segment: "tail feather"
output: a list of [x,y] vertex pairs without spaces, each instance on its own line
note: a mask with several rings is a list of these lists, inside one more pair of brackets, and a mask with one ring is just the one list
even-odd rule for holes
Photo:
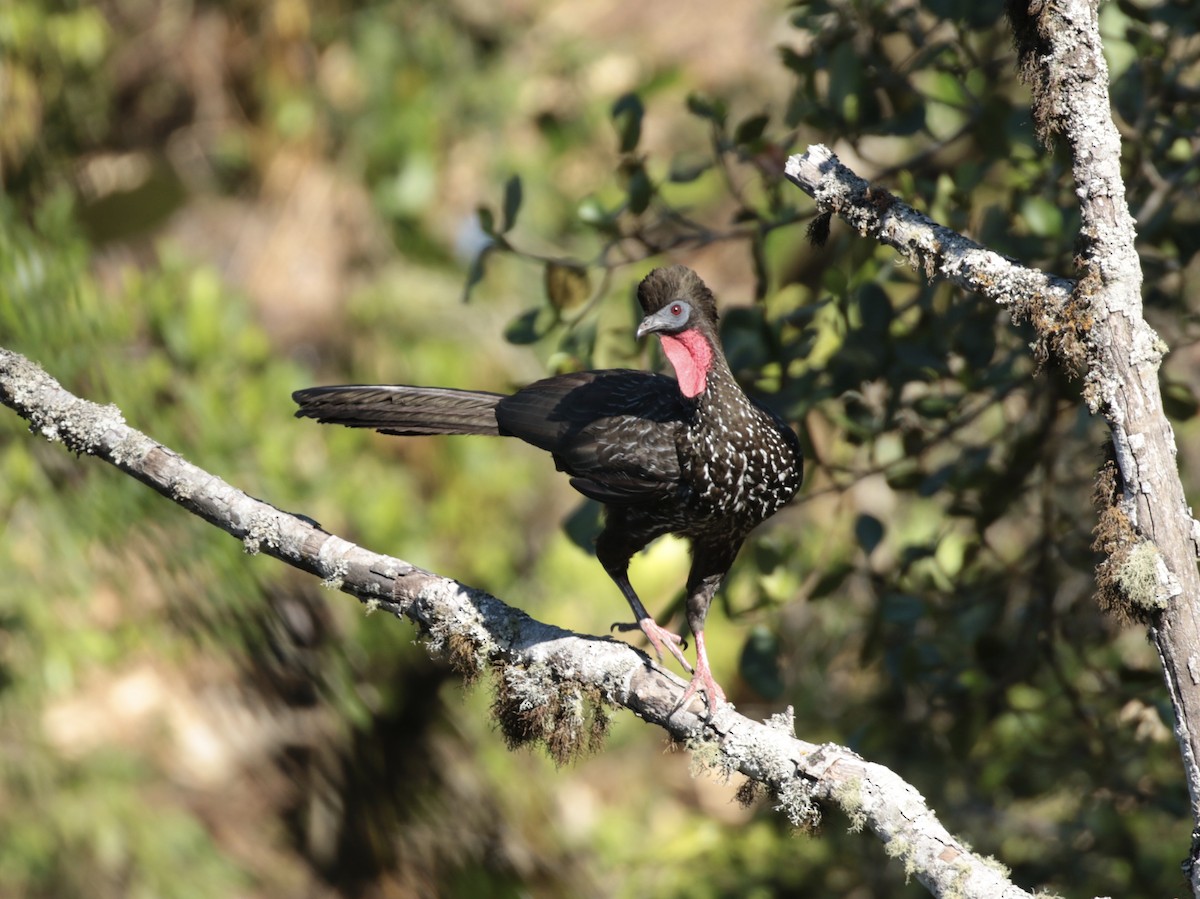
[[309,388],[297,391],[292,395],[299,408],[295,416],[313,418],[322,423],[333,423],[350,427],[373,428],[383,433],[405,436],[450,434],[499,435],[495,411],[503,395],[485,392],[399,385],[347,385]]

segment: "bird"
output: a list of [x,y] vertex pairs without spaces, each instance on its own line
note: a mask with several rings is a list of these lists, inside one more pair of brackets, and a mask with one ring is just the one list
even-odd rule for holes
[[[727,699],[712,675],[704,633],[705,620],[714,596],[750,532],[792,500],[802,483],[803,459],[798,435],[776,415],[746,395],[733,376],[718,334],[718,308],[713,293],[690,267],[676,265],[654,268],[638,285],[637,295],[643,314],[635,337],[657,336],[676,377],[629,368],[568,372],[537,381],[511,394],[409,385],[355,385],[312,387],[294,392],[298,417],[401,436],[480,435],[515,437],[549,453],[577,492],[604,505],[604,525],[595,542],[596,557],[631,607],[635,622],[614,624],[616,631],[641,630],[661,661],[666,651],[692,676],[676,706],[678,710],[702,690],[710,718]],[[690,540],[691,564],[686,584],[686,619],[695,642],[696,666],[688,665],[683,637],[658,625],[641,601],[627,576],[631,557],[667,533]]]

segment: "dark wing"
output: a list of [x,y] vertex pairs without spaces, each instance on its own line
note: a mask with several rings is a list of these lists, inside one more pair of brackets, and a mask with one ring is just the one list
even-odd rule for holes
[[536,382],[500,401],[495,412],[501,433],[513,435],[553,454],[559,468],[572,476],[571,484],[584,495],[606,503],[638,503],[675,495],[681,475],[677,439],[691,413],[680,395],[676,381],[665,376],[630,370],[570,373]]

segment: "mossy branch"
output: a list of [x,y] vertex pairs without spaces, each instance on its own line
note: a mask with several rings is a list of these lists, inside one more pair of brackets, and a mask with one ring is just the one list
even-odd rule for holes
[[541,743],[560,763],[594,748],[604,734],[606,707],[621,706],[666,731],[675,742],[697,748],[697,763],[727,776],[738,772],[769,791],[777,809],[798,825],[813,826],[823,805],[843,808],[853,829],[868,828],[904,862],[906,872],[919,879],[934,895],[1015,899],[1032,895],[1009,883],[1007,876],[944,829],[921,795],[893,772],[835,744],[817,745],[796,738],[788,716],[776,716],[767,723],[753,721],[726,705],[709,721],[701,698],[675,710],[686,684],[628,644],[613,639],[581,635],[546,624],[488,594],[393,557],[377,554],[322,530],[314,521],[253,498],[126,424],[119,410],[77,398],[24,356],[0,348],[0,400],[30,422],[32,431],[78,454],[102,459],[242,542],[247,553],[268,555],[311,573],[369,606],[416,623],[431,654],[445,658],[469,680],[490,667],[499,685],[494,710],[509,744]]
[[[1100,603],[1124,617],[1147,621],[1163,666],[1191,801],[1195,835],[1200,834],[1200,615],[1199,526],[1187,504],[1177,466],[1174,435],[1163,406],[1157,373],[1166,347],[1144,319],[1140,294],[1141,269],[1121,174],[1120,139],[1111,117],[1107,65],[1102,50],[1096,4],[1085,0],[1060,0],[1037,5],[1008,4],[1024,78],[1033,85],[1039,136],[1045,141],[1060,137],[1069,147],[1081,216],[1078,263],[1082,277],[1074,281],[1044,274],[1000,255],[939,224],[853,173],[821,144],[787,160],[786,177],[815,199],[824,232],[830,215],[840,216],[860,233],[892,246],[930,279],[941,278],[995,302],[1035,327],[1039,360],[1053,360],[1082,379],[1084,399],[1110,428],[1114,466],[1102,468],[1097,494],[1102,499],[1096,547],[1109,554],[1097,572]],[[1200,897],[1200,836],[1196,836],[1184,866],[1194,893]]]

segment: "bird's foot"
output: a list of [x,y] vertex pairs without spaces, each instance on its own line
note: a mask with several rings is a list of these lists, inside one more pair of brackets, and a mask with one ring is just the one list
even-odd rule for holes
[[718,705],[727,701],[724,693],[713,677],[708,661],[702,632],[696,634],[697,662],[691,681],[677,704],[676,709],[683,708],[701,689],[705,694],[710,718],[715,715]]
[[724,692],[715,681],[710,671],[697,668],[689,684],[682,696],[676,708],[683,708],[700,690],[704,692],[710,717],[716,713],[719,704],[727,702]]
[[610,629],[622,632],[627,632],[640,629],[645,635],[653,647],[659,660],[663,660],[664,649],[672,655],[689,673],[693,670],[683,654],[682,649],[687,647],[686,640],[678,634],[669,631],[659,625],[650,616],[633,623],[614,623]]

